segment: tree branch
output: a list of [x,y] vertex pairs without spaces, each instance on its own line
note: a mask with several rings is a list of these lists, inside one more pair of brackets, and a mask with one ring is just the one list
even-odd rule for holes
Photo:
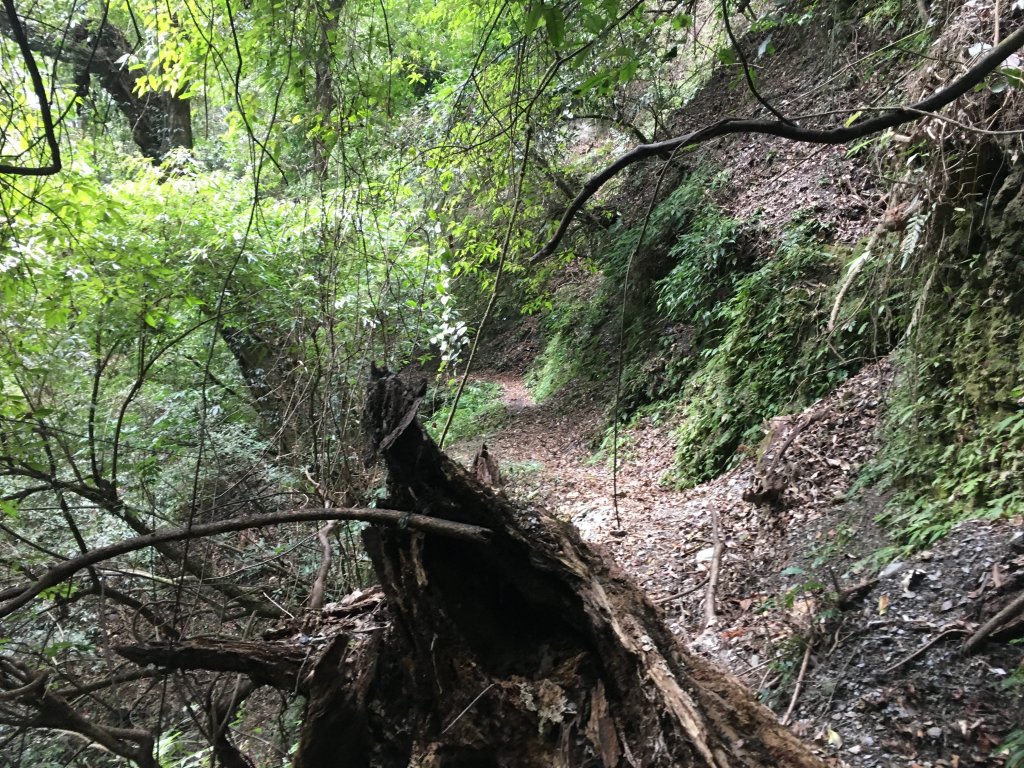
[[47,33],[37,24],[27,30],[13,11],[14,0],[4,0],[0,12],[0,34],[19,41],[17,28],[32,51],[72,66],[79,74],[96,76],[101,86],[127,121],[133,140],[144,156],[159,163],[171,148],[179,146],[191,148],[192,142],[188,100],[166,92],[151,92],[141,96],[135,90],[141,73],[129,70],[123,60],[133,52],[133,47],[121,30],[108,22],[105,13],[99,20],[73,26],[70,31],[70,39]]
[[153,752],[153,739],[151,734],[143,729],[113,727],[100,724],[82,715],[69,704],[65,698],[49,688],[47,672],[33,672],[8,659],[0,676],[0,697],[33,710],[34,714],[19,719],[16,726],[62,731],[75,733],[113,753],[134,762],[141,768],[158,768]]
[[46,91],[26,34],[17,13],[13,0],[3,0],[4,15],[12,37],[16,41],[29,74],[33,89],[38,101],[44,134],[51,158],[50,163],[44,166],[26,167],[0,163],[0,173],[25,176],[40,176],[56,174],[62,169],[62,163],[59,146],[56,138],[54,124]]
[[988,51],[965,73],[945,88],[910,106],[896,107],[878,116],[855,121],[851,124],[833,128],[809,128],[789,121],[727,118],[679,137],[635,147],[587,181],[566,210],[555,232],[549,240],[529,261],[536,262],[551,256],[562,240],[577,213],[606,183],[630,166],[651,158],[731,134],[758,134],[771,135],[795,141],[817,144],[842,144],[910,122],[922,119],[946,106],[978,85],[1012,53],[1024,46],[1024,26],[1005,38],[1003,42]]
[[333,520],[356,520],[379,524],[405,526],[428,533],[454,538],[481,545],[489,540],[490,531],[486,528],[423,515],[393,510],[369,508],[325,508],[276,513],[220,521],[188,527],[157,529],[151,533],[95,549],[52,566],[36,579],[25,585],[5,590],[0,595],[0,617],[7,616],[25,605],[45,590],[58,585],[82,569],[127,553],[171,542],[196,539],[229,532],[287,523]]

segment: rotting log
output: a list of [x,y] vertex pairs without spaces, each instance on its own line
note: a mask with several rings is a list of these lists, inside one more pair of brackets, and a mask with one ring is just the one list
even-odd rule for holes
[[823,764],[729,675],[680,647],[639,589],[580,539],[575,529],[538,509],[515,504],[484,487],[438,449],[414,417],[418,398],[399,378],[373,370],[365,423],[388,468],[388,507],[491,529],[490,542],[474,543],[407,530],[369,527],[363,536],[385,594],[389,623],[379,636],[366,637],[355,647],[339,641],[317,664],[311,676],[309,709],[295,765],[299,768],[342,766],[449,768],[532,767],[597,768],[663,766],[820,768]]

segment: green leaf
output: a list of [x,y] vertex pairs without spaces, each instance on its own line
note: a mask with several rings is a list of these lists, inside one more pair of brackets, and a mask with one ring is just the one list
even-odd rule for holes
[[612,73],[606,71],[602,71],[588,79],[575,90],[578,95],[582,95],[593,89],[597,89],[602,90],[611,84],[612,77]]
[[564,16],[560,8],[556,7],[544,7],[543,13],[545,24],[550,42],[557,48],[561,48],[564,42],[564,25],[565,21]]
[[620,83],[626,83],[632,80],[639,66],[639,62],[637,59],[633,59],[620,68],[618,72],[618,79]]
[[532,34],[536,29],[546,6],[541,2],[535,2],[530,7],[526,19],[524,33],[528,35]]

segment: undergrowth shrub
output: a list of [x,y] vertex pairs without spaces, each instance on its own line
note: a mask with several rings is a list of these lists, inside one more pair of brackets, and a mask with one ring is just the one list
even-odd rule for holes
[[[720,211],[714,196],[726,185],[727,177],[724,173],[713,174],[708,168],[700,167],[688,174],[671,193],[651,211],[645,230],[641,221],[620,233],[599,257],[607,283],[606,287],[620,293],[628,265],[631,286],[638,291],[647,291],[651,281],[661,279],[672,269],[676,255],[672,250],[688,237],[693,237],[707,227],[706,220],[711,214]],[[637,243],[643,230],[644,240],[638,249]]]
[[[677,436],[677,483],[688,486],[710,479],[738,460],[737,448],[759,441],[761,424],[769,417],[803,408],[843,382],[865,362],[888,350],[902,315],[891,310],[896,295],[891,284],[881,281],[886,292],[872,302],[855,301],[831,334],[826,331],[843,252],[824,244],[819,226],[813,220],[797,220],[786,229],[776,253],[751,272],[738,276],[732,297],[710,307],[707,317],[721,326],[721,338],[697,350],[699,363],[678,396],[683,405]],[[872,269],[859,276],[852,293],[880,287],[877,273]]]
[[797,406],[835,381],[836,375],[812,376],[813,368],[829,369],[826,361],[806,347],[814,339],[827,312],[824,286],[831,282],[837,270],[836,260],[822,245],[818,244],[807,226],[799,226],[789,231],[776,256],[737,281],[735,294],[712,310],[725,326],[720,342],[701,350],[702,365],[685,384],[681,424],[678,430],[677,480],[687,486],[710,478],[725,468],[741,442],[755,439],[760,423],[770,415]]
[[1024,318],[1021,283],[1007,293],[994,288],[979,290],[978,282],[994,265],[979,255],[961,265],[968,279],[948,274],[946,288],[929,301],[920,325],[899,357],[900,371],[886,417],[882,452],[864,479],[894,493],[883,519],[894,528],[900,542],[911,547],[928,546],[961,520],[979,517],[995,517],[1024,509],[1024,365]]
[[897,376],[883,421],[881,450],[858,482],[862,485],[873,484],[891,496],[880,520],[890,526],[897,548],[916,549],[932,544],[961,520],[1019,514],[1024,507],[1024,344],[1024,263],[1019,256],[1024,248],[1024,169],[1003,163],[998,152],[979,152],[975,154],[988,161],[988,176],[980,172],[976,195],[988,195],[984,202],[962,197],[950,206],[945,232],[925,264],[928,276],[915,306],[913,328],[898,354]]
[[[649,332],[658,321],[655,285],[671,271],[682,251],[709,236],[710,223],[714,216],[724,220],[713,196],[725,184],[725,176],[700,168],[688,175],[651,213],[645,229],[641,221],[619,232],[594,257],[604,277],[596,294],[572,285],[563,286],[553,299],[543,322],[545,346],[528,377],[528,384],[539,401],[556,392],[579,375],[599,382],[614,379],[616,366],[612,363],[618,356],[619,322],[625,322],[623,360],[627,362],[623,388],[627,402],[642,388],[647,377],[634,363],[648,359],[657,347],[658,335]],[[638,398],[637,405],[650,399]]]
[[599,369],[594,363],[594,358],[600,345],[600,328],[604,315],[600,300],[590,296],[586,285],[565,285],[556,292],[551,307],[543,319],[542,328],[546,341],[545,345],[528,374],[526,383],[536,401],[543,401],[567,385],[577,374],[591,372],[598,373]]
[[[459,401],[458,406],[447,435],[446,442],[451,443],[474,438],[488,433],[500,427],[505,419],[505,409],[502,399],[502,389],[500,384],[492,382],[467,383]],[[451,380],[446,404],[437,409],[426,422],[426,429],[433,439],[438,440],[451,411],[451,405],[457,381]]]

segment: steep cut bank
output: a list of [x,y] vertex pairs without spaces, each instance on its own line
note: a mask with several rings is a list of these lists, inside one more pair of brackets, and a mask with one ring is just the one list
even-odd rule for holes
[[[625,214],[619,228],[593,247],[589,267],[560,272],[553,305],[539,321],[541,350],[530,377],[539,396],[580,384],[599,392],[609,420],[623,424],[650,417],[672,421],[677,453],[670,480],[685,487],[713,478],[755,452],[765,421],[799,411],[834,390],[868,363],[892,354],[897,372],[890,405],[881,415],[881,449],[859,480],[888,494],[886,510],[896,543],[920,548],[936,540],[960,520],[1012,513],[1023,504],[1024,432],[1021,428],[1024,369],[1024,276],[1019,258],[1022,103],[1015,59],[940,116],[846,146],[813,146],[758,135],[726,138],[628,177],[610,198]],[[933,11],[936,22],[922,27],[915,13],[887,18],[876,8],[847,8],[776,26],[770,34],[773,53],[758,61],[759,98],[785,113],[862,114],[864,105],[910,103],[949,81],[975,61],[995,23],[991,10],[970,4]],[[672,133],[711,123],[720,116],[764,109],[732,67],[722,67],[674,118]],[[1003,8],[1000,30],[1016,29],[1021,11]],[[769,39],[755,26],[742,44]]]

